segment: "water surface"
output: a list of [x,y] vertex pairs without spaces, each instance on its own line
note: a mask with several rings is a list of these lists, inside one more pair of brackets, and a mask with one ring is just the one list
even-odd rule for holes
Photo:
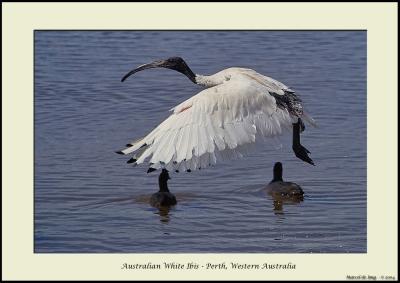
[[[260,31],[242,32],[188,32],[127,31],[123,32],[35,31],[35,252],[80,253],[159,253],[237,252],[242,253],[363,253],[367,250],[366,199],[366,33],[322,31],[296,32]],[[308,110],[319,124],[318,128],[308,127],[302,136],[302,142],[310,151],[317,166],[312,166],[297,159],[291,150],[290,135],[281,138],[282,148],[268,144],[243,159],[196,172],[171,174],[170,189],[176,194],[179,204],[168,211],[151,208],[147,201],[150,195],[158,190],[157,173],[146,174],[147,167],[133,168],[126,163],[127,158],[113,153],[127,142],[145,134],[169,115],[168,110],[201,90],[182,75],[167,69],[143,71],[121,84],[120,78],[133,67],[156,59],[183,56],[195,73],[210,74],[231,66],[249,67],[285,83],[300,94]],[[272,167],[277,160],[284,165],[284,178],[299,183],[305,192],[304,201],[277,202],[261,190],[272,179]]]

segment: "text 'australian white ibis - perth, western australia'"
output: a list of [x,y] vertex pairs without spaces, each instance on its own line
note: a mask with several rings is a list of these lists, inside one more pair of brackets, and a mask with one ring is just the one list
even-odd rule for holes
[[281,135],[286,130],[293,130],[293,149],[296,156],[307,163],[314,164],[308,154],[308,150],[300,144],[300,134],[305,128],[303,120],[315,126],[314,120],[304,112],[302,102],[291,89],[280,82],[266,76],[262,75],[251,69],[232,67],[209,76],[194,74],[183,59],[179,57],[173,57],[165,60],[160,60],[147,64],[142,65],[126,74],[122,79],[123,81],[136,72],[151,68],[168,68],[179,72],[187,76],[192,82],[205,88],[205,89],[171,109],[173,113],[159,125],[144,137],[129,143],[126,148],[117,152],[124,155],[133,154],[132,158],[127,161],[135,165],[147,162],[149,166],[148,172],[163,168],[180,172],[199,169],[214,165],[221,160],[227,160],[242,157],[256,141]]

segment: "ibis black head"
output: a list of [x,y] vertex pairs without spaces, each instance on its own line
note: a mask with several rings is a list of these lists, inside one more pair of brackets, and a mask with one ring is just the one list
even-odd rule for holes
[[130,76],[135,73],[146,69],[155,68],[167,68],[181,73],[188,77],[193,83],[196,83],[195,76],[196,76],[181,57],[171,57],[165,60],[157,60],[153,62],[139,66],[128,73],[121,79],[121,83],[125,80]]
[[282,176],[282,170],[283,172],[282,163],[280,162],[276,162],[273,169],[273,180],[271,181],[283,181]]

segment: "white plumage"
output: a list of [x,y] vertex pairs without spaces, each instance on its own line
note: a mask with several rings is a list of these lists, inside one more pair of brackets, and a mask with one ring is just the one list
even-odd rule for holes
[[[250,69],[238,68],[229,68],[210,76],[194,75],[182,59],[177,56],[166,60],[156,61],[150,64],[143,65],[127,74],[123,79],[136,72],[147,68],[164,67],[176,70],[186,75],[194,82],[207,88],[171,109],[173,113],[159,125],[142,139],[131,142],[129,147],[118,152],[124,154],[135,154],[129,163],[139,164],[148,162],[151,168],[183,171],[204,168],[215,164],[219,161],[242,157],[257,140],[279,136],[286,130],[291,130],[298,118],[302,118],[310,123],[314,124],[313,120],[302,111],[292,113],[291,108],[278,105],[276,96],[290,95],[295,93],[283,84],[271,78],[262,75]],[[302,104],[298,103],[297,107]]]

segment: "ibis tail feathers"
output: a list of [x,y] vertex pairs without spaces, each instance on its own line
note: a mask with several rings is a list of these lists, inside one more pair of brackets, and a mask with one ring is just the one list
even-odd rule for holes
[[318,127],[318,124],[316,122],[308,113],[304,112],[303,111],[303,115],[301,117],[303,120],[307,122],[314,127]]

